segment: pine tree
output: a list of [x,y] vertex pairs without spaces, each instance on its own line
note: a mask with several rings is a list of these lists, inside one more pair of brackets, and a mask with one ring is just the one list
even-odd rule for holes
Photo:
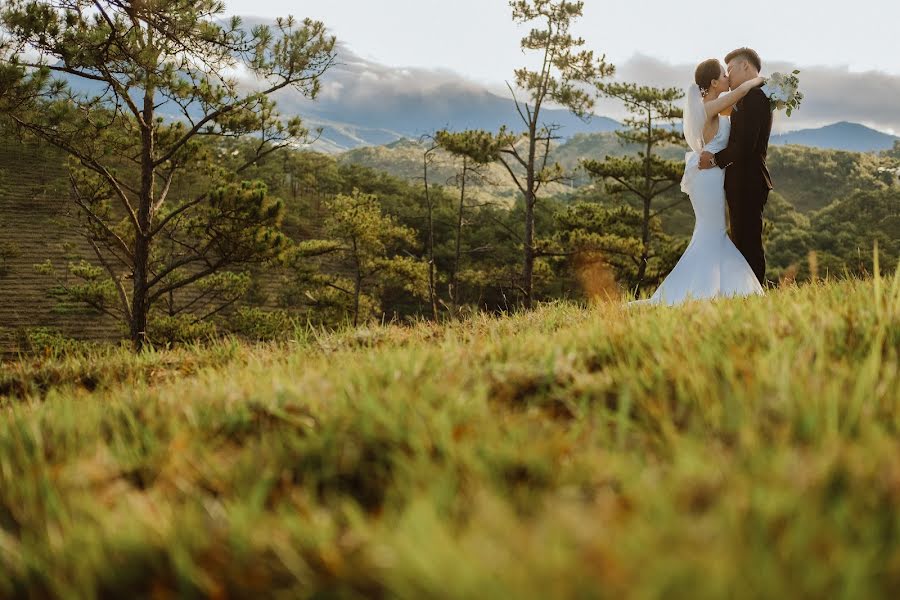
[[331,275],[325,274],[325,269],[316,270],[310,282],[317,288],[327,288],[338,292],[345,302],[335,302],[346,306],[355,327],[362,320],[381,312],[381,295],[388,286],[401,288],[414,297],[424,299],[428,297],[426,265],[407,251],[416,245],[416,232],[396,222],[394,218],[383,213],[376,196],[355,191],[349,195],[340,194],[326,202],[328,216],[324,223],[325,239],[302,242],[294,250],[300,256],[319,256],[337,262],[337,272]]
[[[237,17],[222,25],[218,20],[225,6],[218,0],[134,0],[71,0],[64,2],[9,0],[0,13],[0,22],[9,34],[0,47],[4,63],[0,72],[0,109],[19,129],[64,150],[71,157],[73,198],[81,218],[81,228],[116,291],[117,311],[127,323],[134,349],[142,348],[148,338],[148,319],[155,302],[232,266],[277,254],[283,242],[276,230],[278,205],[266,199],[265,188],[240,183],[241,171],[308,134],[299,118],[281,119],[270,96],[281,89],[293,88],[306,97],[316,98],[322,76],[335,61],[335,40],[319,21],[278,19],[274,28],[259,25],[246,32]],[[255,151],[243,165],[225,168],[207,140],[254,135]]]
[[632,116],[624,120],[628,128],[615,132],[621,142],[641,146],[638,156],[606,157],[604,161],[589,160],[583,161],[582,165],[593,178],[607,183],[607,189],[610,193],[631,195],[640,201],[642,213],[640,228],[641,249],[635,287],[635,294],[647,283],[649,263],[656,256],[653,252],[654,221],[661,213],[686,199],[682,198],[671,205],[654,212],[652,207],[655,200],[680,184],[684,169],[682,162],[663,159],[656,152],[661,145],[682,142],[682,135],[674,126],[682,117],[682,111],[674,103],[684,96],[679,88],[664,89],[630,83],[598,84],[597,89],[606,96],[620,100]]

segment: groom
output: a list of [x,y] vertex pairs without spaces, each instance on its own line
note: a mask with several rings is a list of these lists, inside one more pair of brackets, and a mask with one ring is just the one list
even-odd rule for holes
[[[769,99],[759,86],[749,92],[734,108],[731,118],[731,128],[728,146],[716,155],[704,151],[700,158],[700,169],[720,168],[726,169],[725,178],[726,199],[729,209],[733,242],[745,258],[760,282],[765,287],[766,262],[762,239],[763,221],[763,211],[769,193],[773,186],[766,164],[766,158],[773,117]],[[745,82],[758,76],[762,68],[760,56],[753,49],[741,48],[730,52],[725,59],[731,89],[735,89]]]

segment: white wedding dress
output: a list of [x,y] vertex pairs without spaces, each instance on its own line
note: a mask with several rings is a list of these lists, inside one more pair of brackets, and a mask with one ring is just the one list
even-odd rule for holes
[[685,252],[651,298],[630,303],[634,305],[651,304],[676,305],[688,300],[733,296],[762,295],[763,290],[749,264],[727,235],[726,228],[726,201],[724,183],[724,170],[719,168],[699,170],[699,149],[717,153],[727,147],[730,131],[730,121],[728,117],[719,116],[719,130],[710,142],[703,144],[701,128],[700,139],[688,143],[695,149],[686,155],[686,164],[682,190],[689,195],[696,219],[693,235]]

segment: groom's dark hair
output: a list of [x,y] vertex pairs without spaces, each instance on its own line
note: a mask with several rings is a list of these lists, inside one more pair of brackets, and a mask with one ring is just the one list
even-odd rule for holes
[[755,67],[758,72],[762,72],[762,64],[760,56],[754,49],[743,47],[732,51],[725,58],[725,63],[727,64],[737,58],[742,58],[746,60]]

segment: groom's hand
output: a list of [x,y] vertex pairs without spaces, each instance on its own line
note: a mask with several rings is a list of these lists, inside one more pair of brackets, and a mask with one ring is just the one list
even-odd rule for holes
[[704,170],[711,169],[717,166],[715,163],[715,158],[713,154],[709,152],[705,151],[701,153],[699,163],[699,169]]

